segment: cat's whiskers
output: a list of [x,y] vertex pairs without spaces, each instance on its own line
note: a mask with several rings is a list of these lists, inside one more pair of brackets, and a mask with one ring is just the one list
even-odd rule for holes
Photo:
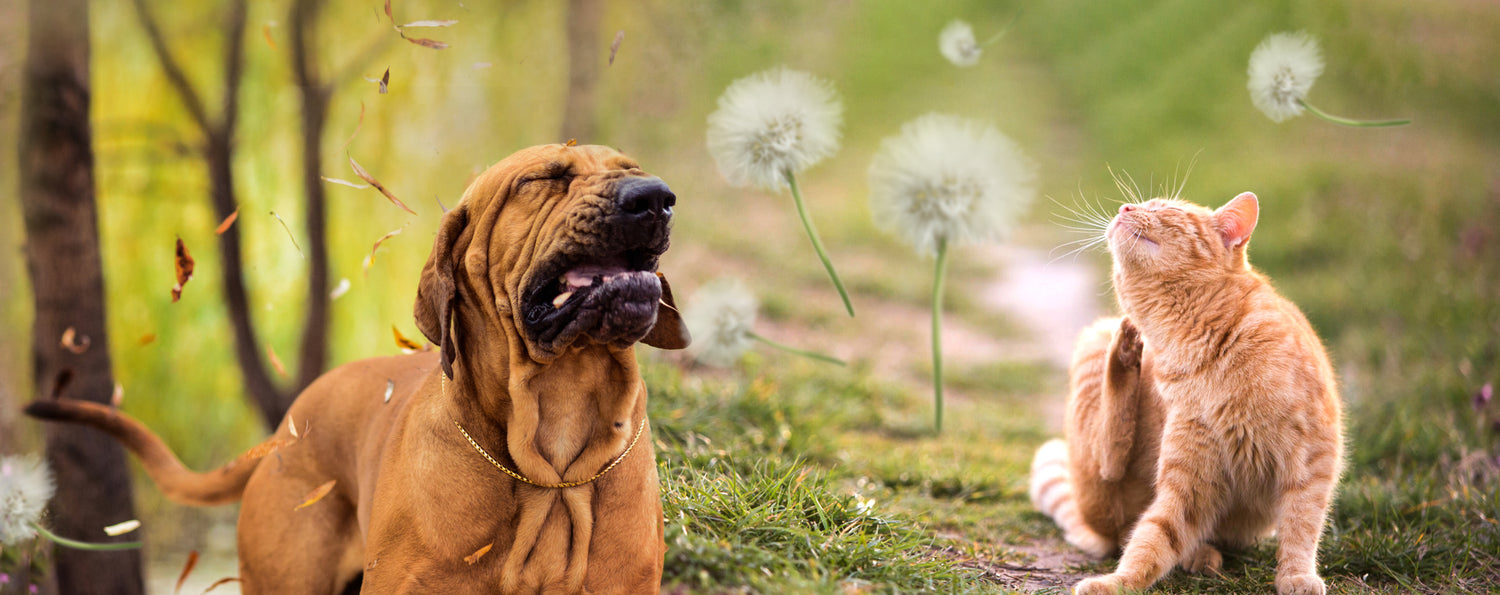
[[1054,254],[1059,250],[1072,246],[1076,246],[1065,253],[1050,260],[1049,264],[1066,257],[1073,256],[1103,243],[1107,240],[1106,233],[1112,217],[1106,214],[1105,206],[1088,200],[1080,195],[1079,200],[1072,206],[1064,204],[1049,196],[1048,199],[1068,213],[1057,217],[1073,225],[1059,224],[1061,228],[1073,232],[1085,234],[1085,237],[1066,242],[1054,248],[1049,254]]

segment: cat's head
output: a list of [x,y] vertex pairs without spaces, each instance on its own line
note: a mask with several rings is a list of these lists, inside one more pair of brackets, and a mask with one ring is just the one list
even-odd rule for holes
[[1258,201],[1254,193],[1244,192],[1215,211],[1175,198],[1159,198],[1140,203],[1124,203],[1106,229],[1106,236],[1117,274],[1146,281],[1158,282],[1194,278],[1206,278],[1246,270],[1247,264],[1245,252],[1258,218]]

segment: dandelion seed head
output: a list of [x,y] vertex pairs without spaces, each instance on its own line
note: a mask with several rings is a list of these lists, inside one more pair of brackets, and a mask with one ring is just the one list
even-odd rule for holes
[[1012,141],[991,125],[944,114],[928,114],[904,125],[899,134],[884,140],[869,169],[871,213],[878,227],[891,231],[924,254],[935,254],[939,239],[954,245],[1003,239],[1035,197],[1035,166]]
[[692,295],[684,314],[685,322],[694,335],[689,351],[697,361],[710,365],[724,367],[734,364],[745,351],[750,348],[758,304],[752,292],[739,279],[719,279],[705,285]]
[[975,37],[972,27],[966,22],[959,20],[953,20],[941,32],[939,38],[939,50],[945,58],[956,66],[963,67],[975,66],[983,53]]
[[1323,70],[1324,64],[1317,40],[1304,32],[1272,34],[1263,40],[1252,53],[1249,64],[1247,87],[1254,105],[1275,123],[1300,115],[1303,111],[1302,102]]
[[830,156],[839,149],[842,106],[831,83],[804,72],[778,67],[742,78],[732,83],[718,99],[718,108],[708,119],[707,146],[720,172],[730,184],[738,187],[755,186],[774,191],[786,188],[786,175],[798,173]]
[[35,457],[27,456],[0,457],[0,544],[14,545],[34,537],[36,532],[34,525],[39,521],[43,511],[55,492],[55,485],[50,469]]

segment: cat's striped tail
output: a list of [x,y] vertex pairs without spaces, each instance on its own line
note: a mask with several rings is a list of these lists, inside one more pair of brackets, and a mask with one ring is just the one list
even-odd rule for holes
[[1078,507],[1069,470],[1068,444],[1062,439],[1053,439],[1040,447],[1032,462],[1029,494],[1034,506],[1041,512],[1052,518],[1063,531],[1065,539],[1071,544],[1092,556],[1102,558],[1115,551],[1115,546],[1090,528],[1084,521]]

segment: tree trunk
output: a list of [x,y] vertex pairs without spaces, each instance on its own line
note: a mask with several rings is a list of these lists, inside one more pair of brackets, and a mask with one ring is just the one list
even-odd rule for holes
[[316,72],[316,26],[321,3],[314,0],[294,0],[290,19],[294,76],[299,88],[302,108],[302,138],[303,182],[306,204],[305,211],[309,262],[307,303],[298,366],[298,380],[291,395],[292,399],[323,372],[329,356],[329,313],[330,309],[328,251],[326,236],[326,199],[322,173],[321,143],[332,91]]
[[[90,120],[88,0],[31,0],[29,7],[29,38],[23,86],[19,159],[20,196],[26,232],[27,264],[35,299],[35,320],[33,328],[34,384],[37,398],[67,397],[109,403],[114,388],[105,322],[104,284],[97,230]],[[58,482],[49,522],[57,534],[77,539],[106,542],[102,527],[134,518],[131,482],[120,445],[99,431],[75,425],[48,425],[46,432],[46,454]],[[96,552],[56,547],[52,556],[58,591],[69,594],[131,594],[144,592],[140,551]],[[60,340],[68,328],[74,328],[75,344],[87,344],[80,354],[64,348]]]
[[569,80],[560,141],[575,139],[581,144],[597,143],[594,116],[596,91],[601,54],[600,26],[603,9],[603,0],[569,0],[567,9],[566,22],[569,64]]

